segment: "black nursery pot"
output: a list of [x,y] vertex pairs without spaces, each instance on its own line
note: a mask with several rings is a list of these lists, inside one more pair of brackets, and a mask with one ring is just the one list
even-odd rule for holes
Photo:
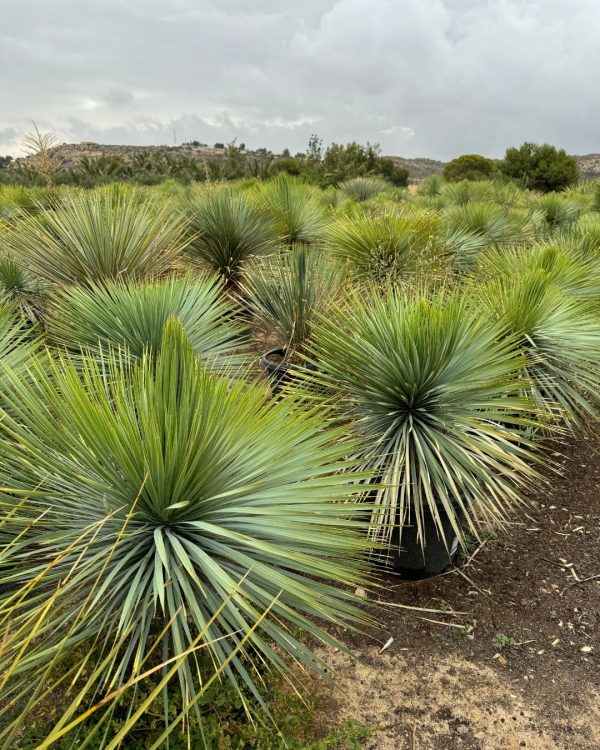
[[[260,357],[260,364],[266,371],[271,383],[271,388],[274,395],[279,395],[286,384],[292,382],[297,376],[295,373],[296,367],[285,360],[288,352],[286,348],[281,347],[270,350]],[[317,370],[313,365],[308,364],[304,366],[311,370]]]
[[283,387],[292,377],[290,373],[291,365],[284,361],[287,353],[286,348],[275,348],[265,353],[260,359],[260,364],[266,371],[271,383],[271,388],[274,395],[278,395],[281,391]]
[[[392,538],[392,546],[399,550],[392,560],[393,571],[414,579],[425,578],[442,573],[455,559],[458,551],[458,539],[447,515],[440,506],[439,511],[446,543],[439,533],[430,511],[426,508],[424,514],[424,547],[417,538],[417,524],[403,527],[401,537],[399,528],[394,530]],[[458,523],[462,528],[462,516],[458,508],[456,510]]]

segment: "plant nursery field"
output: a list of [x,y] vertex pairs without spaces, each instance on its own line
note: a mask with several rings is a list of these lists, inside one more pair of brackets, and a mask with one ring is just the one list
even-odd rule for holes
[[211,748],[222,750],[356,750],[591,750],[600,747],[600,443],[600,181],[576,183],[559,192],[537,192],[490,167],[490,179],[449,182],[436,174],[410,190],[387,180],[385,171],[318,186],[286,172],[237,180],[139,185],[122,182],[97,187],[0,185],[0,750]]

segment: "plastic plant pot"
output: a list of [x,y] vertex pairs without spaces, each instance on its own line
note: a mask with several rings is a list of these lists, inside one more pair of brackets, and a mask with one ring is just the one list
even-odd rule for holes
[[[439,509],[445,541],[440,534],[429,509],[424,510],[424,545],[418,540],[416,524],[405,525],[400,535],[400,529],[395,529],[392,539],[393,548],[397,551],[391,560],[394,572],[401,574],[405,577],[414,579],[430,577],[442,573],[456,558],[459,546],[458,539],[448,516],[441,508]],[[457,515],[458,523],[462,526],[462,515],[457,508]]]
[[[289,353],[285,347],[278,347],[270,350],[260,357],[260,363],[267,373],[271,383],[271,388],[274,395],[279,395],[286,384],[291,382],[298,376],[295,374],[297,367],[285,360]],[[308,363],[304,365],[305,369],[314,371],[317,369],[313,364]]]
[[292,377],[290,373],[291,365],[285,359],[287,355],[287,349],[280,347],[269,350],[260,359],[260,363],[267,373],[270,380],[272,391],[274,395],[278,395],[287,381],[288,383]]

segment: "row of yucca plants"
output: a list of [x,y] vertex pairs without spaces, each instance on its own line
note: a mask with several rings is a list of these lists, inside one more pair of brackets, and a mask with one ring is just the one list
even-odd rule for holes
[[273,249],[275,244],[312,243],[319,239],[324,225],[324,210],[313,188],[282,175],[276,179],[247,192],[220,186],[213,186],[192,190],[174,200],[162,200],[152,191],[116,185],[89,191],[76,191],[65,196],[53,209],[23,214],[17,222],[2,234],[2,243],[16,260],[21,260],[41,278],[55,284],[103,283],[108,280],[136,280],[160,275],[171,268],[183,255],[220,274],[229,283],[234,283],[244,261]]
[[437,572],[450,562],[455,545],[464,545],[467,535],[478,537],[482,529],[502,527],[525,505],[534,480],[539,481],[538,466],[544,463],[544,439],[561,434],[565,426],[574,430],[597,421],[600,392],[600,323],[597,309],[559,289],[550,277],[538,271],[523,277],[437,297],[388,292],[381,300],[380,291],[357,299],[315,325],[305,375],[308,399],[329,406],[361,448],[354,456],[372,477],[364,482],[371,505],[369,536],[385,545],[378,553],[401,570]]
[[[588,237],[598,223],[588,214],[578,221],[581,206],[576,199],[552,194],[530,201],[528,208],[503,205],[492,200],[475,200],[447,205],[443,210],[418,208],[405,200],[400,205],[388,200],[361,208],[328,212],[317,190],[282,174],[274,180],[245,189],[216,186],[189,189],[172,198],[129,186],[111,186],[91,191],[70,191],[54,202],[39,203],[39,212],[25,214],[0,233],[0,240],[7,263],[20,263],[40,280],[55,284],[103,283],[108,280],[134,280],[159,276],[183,263],[196,264],[223,277],[227,286],[236,289],[250,260],[271,254],[280,246],[326,243],[334,256],[348,261],[354,273],[379,278],[413,272],[415,265],[441,267],[450,259],[453,270],[471,270],[482,251],[492,247],[521,244],[552,238],[558,234]],[[7,285],[15,286],[14,272]],[[447,188],[459,189],[462,183]]]
[[[596,420],[600,388],[599,258],[545,244],[534,248],[508,247],[483,252],[475,275],[455,291],[443,287],[437,293],[417,281],[398,287],[402,274],[374,275],[356,253],[348,273],[366,281],[355,294],[339,293],[349,285],[349,275],[339,276],[329,295],[318,292],[323,270],[311,277],[302,253],[259,274],[250,287],[259,321],[309,365],[304,376],[312,398],[331,407],[352,434],[366,446],[358,457],[376,485],[370,496],[378,508],[372,516],[371,536],[389,544],[400,540],[393,534],[407,522],[416,522],[418,543],[425,543],[426,513],[432,516],[442,538],[448,529],[463,542],[465,531],[476,535],[482,525],[503,524],[522,500],[522,489],[535,474],[533,467],[541,460],[537,439],[568,426],[575,429]],[[361,235],[357,219],[347,221],[351,248],[385,247],[382,241],[372,241],[367,230]],[[399,257],[392,242],[400,234],[389,232],[389,257]],[[313,255],[314,269],[324,256]],[[366,229],[376,221],[367,216]]]

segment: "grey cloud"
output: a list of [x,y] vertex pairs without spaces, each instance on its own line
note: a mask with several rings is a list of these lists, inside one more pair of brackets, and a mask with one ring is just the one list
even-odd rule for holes
[[176,128],[178,140],[227,141],[236,136],[249,145],[302,150],[311,132],[317,132],[327,141],[379,141],[386,153],[447,158],[466,151],[498,156],[507,146],[526,140],[551,141],[577,154],[599,150],[597,127],[600,111],[596,80],[600,59],[597,31],[600,26],[599,0],[501,0],[306,0],[302,3],[285,0],[103,0],[4,0],[0,45],[1,108],[0,115],[0,153],[15,151],[32,118],[57,132],[61,140],[96,140],[147,144],[171,142]]
[[117,87],[109,90],[104,96],[103,99],[107,106],[118,108],[130,106],[134,103],[134,96],[132,92],[126,89]]

